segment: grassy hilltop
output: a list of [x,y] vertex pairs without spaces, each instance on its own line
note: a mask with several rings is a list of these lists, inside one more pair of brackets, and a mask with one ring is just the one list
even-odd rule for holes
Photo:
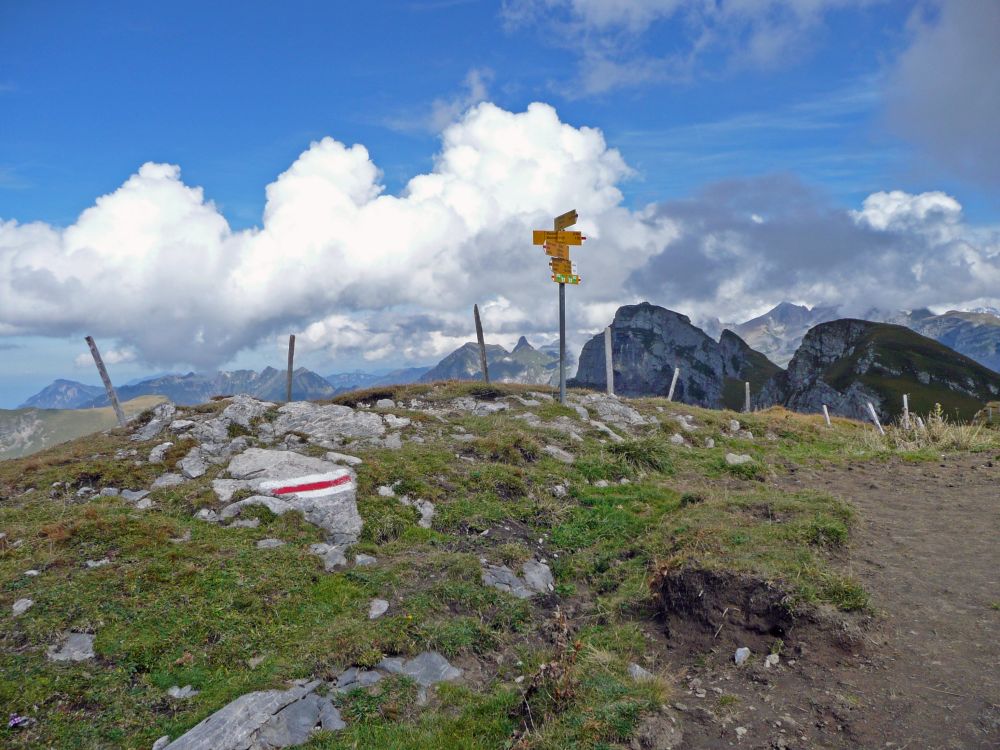
[[[377,565],[326,573],[308,544],[323,541],[320,532],[297,515],[255,510],[258,528],[227,528],[193,519],[196,510],[218,506],[210,482],[221,466],[203,477],[152,491],[153,508],[141,510],[117,497],[77,498],[77,488],[146,489],[194,444],[184,438],[161,437],[141,445],[120,430],[79,439],[24,459],[0,462],[0,709],[5,717],[17,713],[37,720],[21,730],[0,728],[0,745],[13,748],[149,748],[161,734],[176,737],[244,692],[281,687],[291,678],[331,679],[344,667],[374,665],[384,656],[437,650],[466,671],[459,684],[442,684],[420,705],[416,687],[403,676],[335,697],[348,727],[339,733],[318,733],[304,748],[626,748],[676,689],[654,638],[662,638],[664,600],[672,600],[674,616],[690,605],[690,623],[698,628],[696,604],[684,600],[684,590],[705,577],[768,594],[772,631],[744,632],[758,650],[788,648],[796,640],[790,622],[819,613],[866,613],[872,604],[865,590],[843,563],[856,511],[834,496],[813,490],[790,490],[772,480],[800,468],[879,457],[894,451],[871,436],[869,426],[835,419],[828,429],[821,416],[801,416],[780,409],[746,415],[638,398],[628,402],[650,422],[622,431],[623,443],[581,419],[576,410],[541,399],[536,406],[509,397],[552,392],[536,386],[415,385],[346,394],[336,400],[348,406],[395,398],[397,407],[388,411],[413,422],[403,430],[403,448],[392,449],[348,445],[341,450],[364,459],[357,469],[362,539],[350,552],[377,555]],[[514,567],[529,558],[545,559],[555,575],[555,592],[525,601],[482,585],[481,559]],[[943,447],[998,447],[995,432],[948,432],[906,446],[910,460],[939,456]],[[67,665],[46,660],[46,648],[68,629],[96,633],[96,660]],[[405,407],[411,398],[447,411],[454,397],[508,401],[510,409],[489,416],[450,411],[445,418]],[[397,493],[431,500],[437,509],[432,528],[421,528],[416,510],[376,489],[389,484]],[[115,457],[135,447],[142,458],[155,444],[172,438],[162,465]],[[385,617],[369,621],[368,603],[376,595],[392,600]],[[200,693],[192,699],[167,698],[167,688],[191,684]],[[9,616],[13,601],[30,596],[35,606],[17,618]],[[719,649],[740,644],[730,629],[716,634]],[[630,663],[653,672],[653,679],[637,680],[628,675]],[[286,545],[276,549],[257,549],[261,538],[281,538]],[[188,410],[192,415],[221,410],[225,403],[211,403]],[[565,464],[545,449],[557,446],[576,458]],[[732,467],[726,453],[747,454],[751,460]],[[102,567],[88,567],[86,561],[109,559]]]

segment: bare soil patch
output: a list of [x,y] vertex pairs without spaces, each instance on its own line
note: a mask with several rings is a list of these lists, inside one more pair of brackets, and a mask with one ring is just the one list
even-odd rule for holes
[[[1000,748],[1000,460],[989,454],[948,457],[934,463],[916,463],[895,459],[819,469],[799,469],[771,481],[787,489],[820,488],[853,503],[860,514],[845,565],[871,591],[874,616],[848,617],[825,611],[789,624],[774,613],[774,596],[760,581],[732,576],[709,580],[704,572],[666,581],[658,588],[677,614],[651,628],[648,637],[662,649],[663,662],[680,673],[684,686],[673,708],[681,715],[685,738],[676,748],[878,748],[945,749]],[[748,645],[754,657],[740,668],[732,662],[737,645]],[[779,653],[778,665],[764,664],[769,650]]]

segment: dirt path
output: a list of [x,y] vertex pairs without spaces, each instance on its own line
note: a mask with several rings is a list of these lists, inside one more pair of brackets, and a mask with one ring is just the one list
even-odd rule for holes
[[801,469],[773,481],[786,489],[821,489],[848,500],[858,508],[860,517],[846,565],[864,583],[878,612],[874,625],[842,634],[834,627],[803,637],[793,635],[777,666],[766,668],[761,655],[741,670],[733,667],[733,647],[748,644],[747,632],[727,641],[725,629],[717,637],[684,646],[652,635],[664,647],[664,659],[682,678],[683,690],[673,705],[684,731],[683,741],[661,745],[672,749],[697,750],[728,748],[779,750],[806,748],[922,750],[1000,748],[1000,459],[981,455],[942,459],[936,463],[865,463],[841,468]]
[[849,470],[800,473],[791,482],[825,489],[852,501],[862,513],[851,558],[855,574],[864,582],[883,618],[870,668],[838,668],[840,681],[855,684],[863,714],[851,723],[853,732],[864,747],[955,748],[1000,748],[1000,477],[1000,462],[991,456],[979,455],[946,459],[934,464],[901,463],[855,465]]

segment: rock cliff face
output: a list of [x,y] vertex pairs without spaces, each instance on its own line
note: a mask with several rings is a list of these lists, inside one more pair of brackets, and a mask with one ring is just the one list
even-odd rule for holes
[[[681,370],[674,396],[676,401],[714,408],[743,406],[743,379],[750,379],[752,390],[759,390],[766,379],[778,369],[763,356],[749,348],[735,333],[725,331],[721,345],[692,324],[687,316],[645,302],[619,308],[612,324],[612,350],[616,393],[626,396],[663,395],[668,393],[675,366]],[[577,375],[569,384],[601,390],[606,387],[603,331],[584,345]],[[734,385],[738,380],[738,400],[733,404]]]
[[971,417],[985,401],[995,398],[1000,391],[1000,376],[967,357],[905,327],[851,319],[843,319],[818,325],[807,333],[787,369],[772,376],[761,393],[761,405],[781,404],[795,411],[819,412],[825,403],[833,414],[860,419],[867,419],[867,402],[871,402],[884,420],[900,414],[903,394],[909,394],[911,410],[921,414],[931,411],[939,402],[950,416]]

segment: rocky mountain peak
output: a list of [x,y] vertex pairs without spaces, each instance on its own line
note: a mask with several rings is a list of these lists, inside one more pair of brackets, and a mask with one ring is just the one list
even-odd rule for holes
[[525,336],[522,335],[518,340],[517,343],[512,351],[512,355],[526,349],[529,350],[533,350],[533,347],[529,343]]

